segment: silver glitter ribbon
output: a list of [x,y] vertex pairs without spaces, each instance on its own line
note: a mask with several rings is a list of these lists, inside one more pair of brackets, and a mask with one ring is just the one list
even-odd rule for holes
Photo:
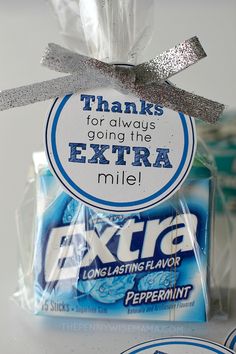
[[195,63],[207,56],[196,36],[189,39],[149,61],[136,66],[126,66],[109,64],[96,59],[81,55],[55,44],[49,44],[41,61],[44,66],[56,71],[71,74],[66,76],[0,92],[0,111],[30,104],[75,93],[81,90],[109,86],[113,87],[123,92],[130,93],[144,100],[154,103],[159,104],[176,111],[180,111],[188,115],[202,119],[210,123],[215,123],[222,113],[225,107],[219,103],[183,90],[165,81]]

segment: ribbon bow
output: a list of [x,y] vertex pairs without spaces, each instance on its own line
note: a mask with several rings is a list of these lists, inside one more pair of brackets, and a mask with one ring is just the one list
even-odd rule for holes
[[55,44],[49,44],[41,61],[43,65],[53,70],[71,74],[66,76],[0,92],[0,111],[15,107],[22,106],[49,99],[75,93],[81,90],[97,87],[111,86],[123,91],[133,94],[137,97],[153,103],[160,104],[166,107],[206,121],[210,123],[215,123],[222,113],[225,107],[221,104],[185,91],[170,84],[166,80],[207,56],[196,36],[189,39],[149,61],[136,66],[126,66],[110,64],[85,56],[81,55]]

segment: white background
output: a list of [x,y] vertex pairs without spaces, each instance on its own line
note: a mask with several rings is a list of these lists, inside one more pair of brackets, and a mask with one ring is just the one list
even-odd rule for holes
[[[0,194],[1,198],[0,209],[1,231],[0,268],[0,354],[22,353],[29,354],[95,353],[112,354],[144,340],[152,339],[161,335],[180,334],[197,335],[214,339],[223,340],[223,338],[236,321],[232,320],[224,325],[220,324],[205,326],[164,325],[161,327],[156,324],[140,328],[136,323],[130,324],[91,321],[44,319],[34,317],[17,308],[9,299],[15,288],[17,273],[17,261],[16,230],[14,213],[22,197],[32,152],[42,149],[44,120],[50,103],[47,102],[0,113]],[[236,107],[236,0],[156,0],[159,5],[159,10],[156,15],[157,34],[150,46],[143,54],[144,59],[150,58],[187,38],[197,34],[201,40],[208,55],[207,59],[179,75],[173,81],[183,88],[225,103],[231,108]],[[59,75],[39,66],[39,61],[46,44],[50,42],[63,43],[58,30],[56,19],[44,0],[0,0],[0,90],[55,77]]]

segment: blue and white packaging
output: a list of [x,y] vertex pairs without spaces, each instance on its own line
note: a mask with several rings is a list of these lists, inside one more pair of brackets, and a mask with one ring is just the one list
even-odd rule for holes
[[[194,119],[130,95],[116,87],[91,87],[88,83],[88,89],[55,100],[48,116],[45,134],[45,153],[35,153],[33,157],[34,165],[22,206],[18,214],[18,227],[20,234],[20,248],[19,289],[15,296],[21,305],[38,315],[135,320],[205,322],[214,314],[225,317],[227,312],[230,243],[228,229],[225,228],[225,242],[220,242],[213,229],[214,221],[214,195],[216,178],[212,162],[208,160],[209,155],[197,147]],[[144,61],[139,58],[150,39],[156,37],[152,25],[154,0],[145,0],[145,10],[142,1],[94,1],[92,8],[86,0],[76,2],[70,7],[67,2],[51,0],[66,38],[68,47],[87,56],[111,63],[130,65]],[[227,270],[223,267],[227,258]]]
[[56,180],[45,165],[41,164],[42,155],[35,153],[34,158],[37,165],[37,227],[34,258],[34,309],[36,314],[101,318],[164,320],[179,321],[207,321],[210,301],[208,275],[212,211],[211,197],[213,189],[211,172],[206,168],[193,166],[192,172],[179,193],[161,205],[137,214],[112,214],[95,211],[75,200],[63,191]]

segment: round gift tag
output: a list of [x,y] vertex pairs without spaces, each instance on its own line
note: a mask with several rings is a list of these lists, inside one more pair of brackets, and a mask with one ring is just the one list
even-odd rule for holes
[[228,336],[225,342],[225,346],[235,351],[236,351],[236,327]]
[[203,354],[214,353],[221,354],[232,353],[234,352],[227,348],[213,342],[206,340],[196,338],[184,337],[172,337],[168,338],[160,339],[140,344],[125,351],[123,354],[136,354],[140,353],[151,354]]
[[93,207],[116,212],[130,212],[142,210],[164,201],[179,189],[186,177],[192,164],[196,147],[195,124],[193,119],[182,114],[119,92],[113,89],[101,88],[66,96],[55,101],[51,109],[46,126],[46,149],[48,160],[52,170],[66,190],[74,197]]

